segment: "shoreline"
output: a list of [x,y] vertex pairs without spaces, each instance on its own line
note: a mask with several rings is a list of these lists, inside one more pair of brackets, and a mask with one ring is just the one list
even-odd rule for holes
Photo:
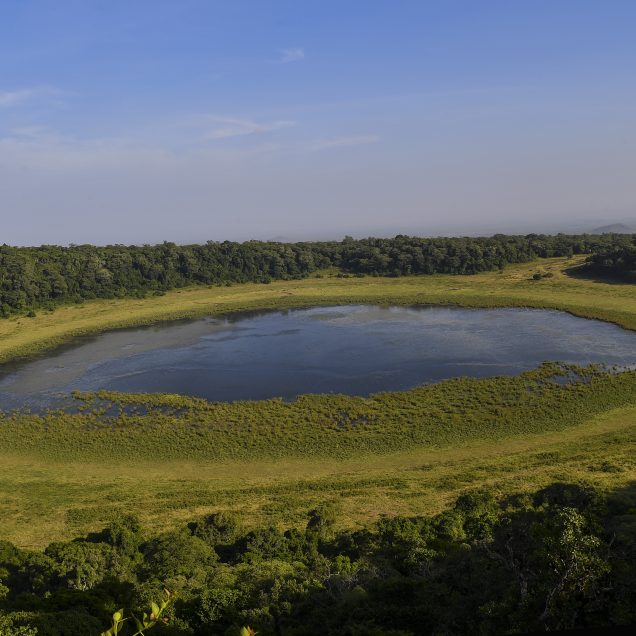
[[[628,330],[636,331],[636,293],[629,294],[633,307],[617,309],[608,306],[607,299],[612,297],[617,285],[572,277],[565,272],[572,267],[572,259],[556,258],[543,261],[541,266],[555,273],[553,278],[537,282],[528,280],[527,275],[536,268],[536,263],[510,266],[501,274],[490,272],[473,275],[439,275],[392,278],[369,277],[348,279],[338,278],[310,278],[266,284],[247,283],[226,288],[191,287],[167,292],[164,296],[141,299],[94,300],[78,305],[64,305],[49,313],[42,313],[34,318],[22,317],[0,321],[0,364],[36,359],[79,338],[98,335],[107,332],[210,317],[221,318],[257,311],[275,311],[341,305],[364,304],[383,306],[455,306],[465,308],[520,308],[562,311],[577,317],[608,322]],[[631,292],[633,287],[625,284],[626,291]]]

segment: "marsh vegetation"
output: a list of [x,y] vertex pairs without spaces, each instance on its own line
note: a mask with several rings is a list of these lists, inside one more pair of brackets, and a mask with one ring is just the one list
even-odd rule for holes
[[[464,633],[469,625],[486,633],[628,622],[633,620],[633,542],[629,533],[636,468],[636,371],[550,362],[514,376],[452,378],[406,390],[363,395],[327,394],[255,401],[215,402],[182,394],[81,391],[72,395],[72,409],[5,412],[0,423],[0,535],[10,541],[0,548],[0,628],[53,635],[98,633],[107,628],[114,610],[141,611],[167,585],[180,594],[170,612],[171,625],[155,628],[155,634],[233,634],[248,623],[264,634],[357,633],[381,634]],[[364,304],[402,306],[441,304],[468,307],[525,307],[556,309],[636,330],[636,296],[631,284],[569,274],[585,265],[585,255],[523,262],[475,275],[353,276],[334,269],[316,271],[306,278],[218,287],[200,284],[142,298],[104,298],[37,309],[35,318],[19,313],[0,321],[0,356],[4,361],[41,354],[78,336],[179,318],[231,315],[242,311]],[[505,546],[519,540],[519,554],[530,560],[505,562]],[[580,568],[573,579],[553,568],[558,561]],[[515,577],[526,567],[537,575],[524,588]]]

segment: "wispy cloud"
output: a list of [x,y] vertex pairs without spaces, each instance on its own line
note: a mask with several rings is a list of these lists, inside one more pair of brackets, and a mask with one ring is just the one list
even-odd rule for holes
[[305,55],[304,49],[296,47],[297,48],[289,48],[282,50],[280,59],[279,60],[280,63],[288,63],[293,62],[300,61],[304,59]]
[[45,138],[50,138],[52,135],[49,129],[44,126],[24,126],[11,129],[9,132],[11,137],[34,140],[39,140]]
[[7,91],[0,91],[0,107],[11,107],[23,102],[38,94],[38,89],[21,89],[23,90]]
[[296,122],[289,120],[278,120],[270,122],[257,122],[252,120],[232,117],[211,116],[207,118],[209,122],[216,125],[212,129],[205,133],[204,138],[208,140],[216,140],[251,135],[259,135],[294,126]]
[[347,136],[329,139],[317,140],[310,145],[310,149],[317,151],[332,149],[336,148],[347,147],[370,144],[375,143],[379,141],[379,137],[375,135],[359,135],[357,136]]
[[0,91],[0,108],[7,108],[17,106],[29,101],[40,98],[57,98],[69,95],[66,91],[63,91],[54,87],[45,86],[32,87],[8,91]]

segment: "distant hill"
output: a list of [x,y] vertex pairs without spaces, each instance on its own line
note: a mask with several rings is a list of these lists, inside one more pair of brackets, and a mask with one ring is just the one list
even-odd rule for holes
[[609,233],[628,234],[632,233],[636,231],[633,227],[630,227],[622,223],[615,223],[599,227],[593,230],[592,234],[604,234]]

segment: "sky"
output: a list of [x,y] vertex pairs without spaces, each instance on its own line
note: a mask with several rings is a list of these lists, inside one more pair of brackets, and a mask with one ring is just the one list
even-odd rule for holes
[[612,0],[0,0],[0,244],[204,242],[208,240],[284,239],[297,240],[406,233],[423,235],[586,230],[607,223],[636,221],[636,1]]

